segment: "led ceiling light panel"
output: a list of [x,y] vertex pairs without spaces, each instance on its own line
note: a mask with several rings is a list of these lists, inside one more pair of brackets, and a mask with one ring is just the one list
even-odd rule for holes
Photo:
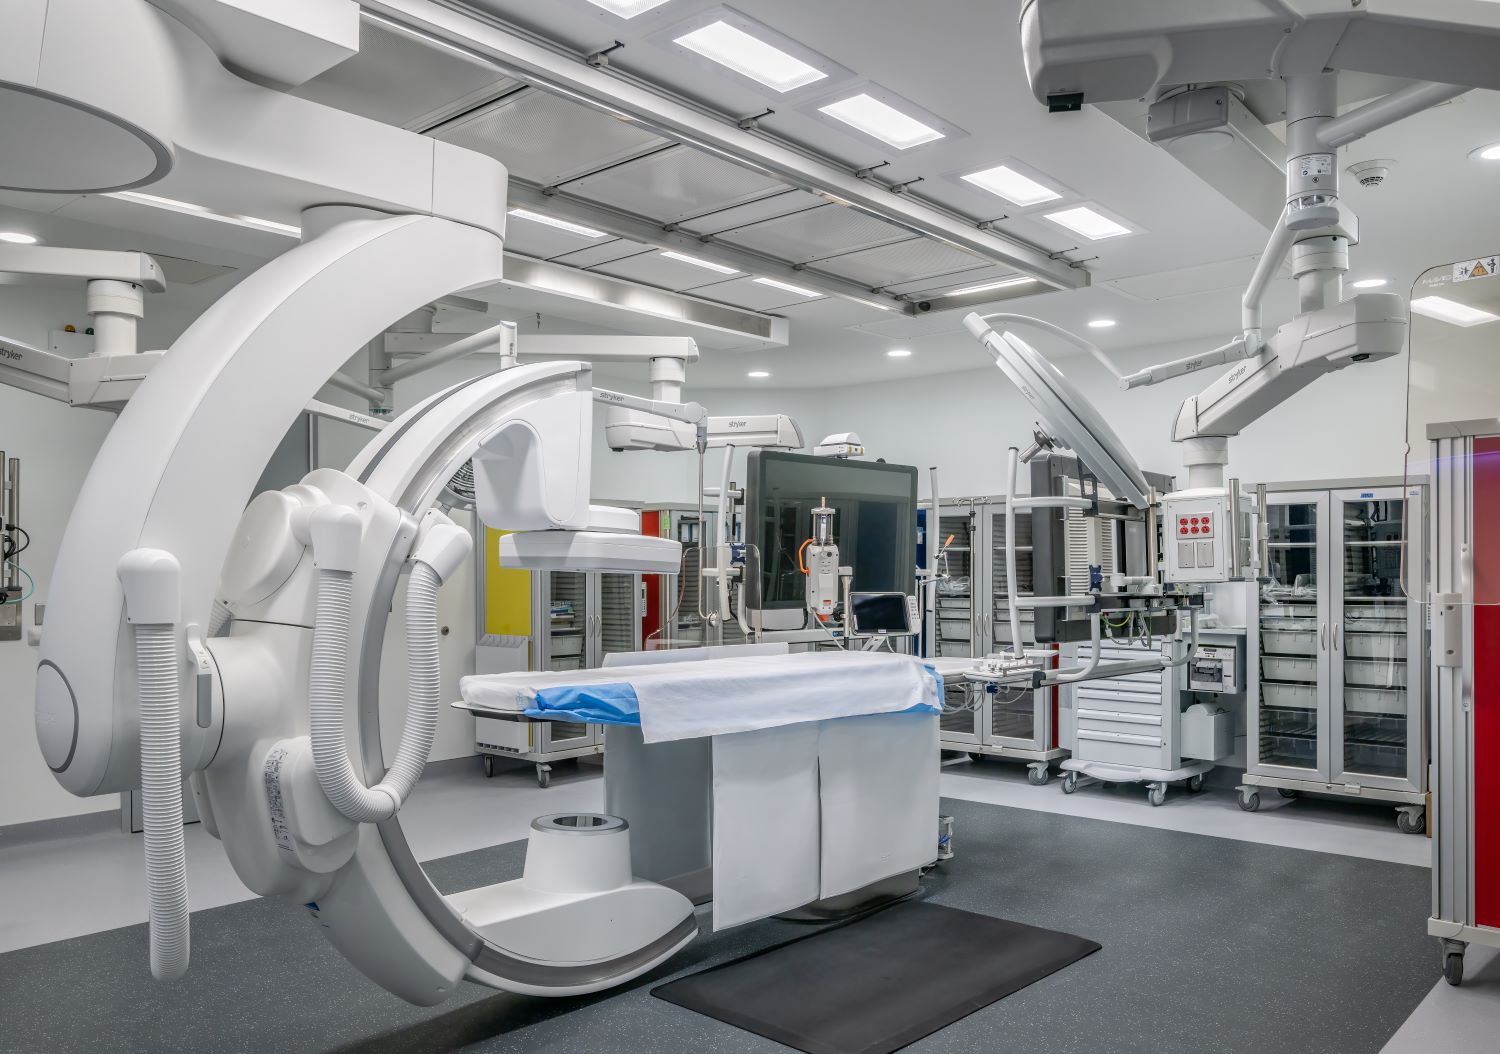
[[296,226],[249,216],[217,212],[204,206],[133,191],[110,192],[102,196],[220,222],[300,239],[301,229]]
[[825,295],[815,290],[809,289],[774,279],[762,277],[754,278],[755,283],[810,298]]
[[1018,207],[1027,207],[1060,199],[1062,194],[1004,164],[962,176],[963,180],[1000,197]]
[[624,19],[633,19],[639,15],[665,4],[669,0],[586,0],[591,4],[618,16]]
[[782,93],[814,83],[827,77],[826,72],[720,19],[676,38],[674,42],[739,74]]
[[663,257],[723,274],[736,274],[740,273],[737,269],[728,266],[705,260],[672,250],[668,250],[660,253]]
[[1133,233],[1128,227],[1086,206],[1081,206],[1044,214],[1046,219],[1075,233],[1091,240],[1103,240]]
[[1011,278],[965,287],[941,294],[946,297],[955,297],[976,294],[1027,285],[1036,282],[1035,278],[1028,276],[1019,276]]
[[860,93],[848,98],[819,107],[819,111],[891,146],[903,150],[944,138],[944,133],[865,93]]
[[531,222],[543,224],[589,239],[605,237],[607,233],[586,226],[559,219],[523,208],[512,208],[508,210],[508,215]]
[[1500,321],[1500,316],[1484,310],[1467,305],[1439,296],[1426,296],[1411,300],[1410,307],[1412,312],[1464,328]]

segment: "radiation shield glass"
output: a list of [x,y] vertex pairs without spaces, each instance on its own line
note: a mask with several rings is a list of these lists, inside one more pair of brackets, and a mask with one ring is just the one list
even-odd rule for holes
[[[1459,553],[1461,595],[1463,604],[1500,605],[1500,542],[1500,500],[1500,275],[1500,251],[1435,266],[1418,277],[1411,290],[1406,395],[1405,448],[1402,470],[1407,495],[1427,491],[1439,556],[1445,544],[1470,547]],[[1400,589],[1406,598],[1425,605],[1436,584],[1430,580],[1429,553],[1403,547],[1400,563]],[[1452,485],[1460,489],[1469,522],[1456,534],[1445,496]],[[1410,519],[1424,514],[1409,495],[1403,514]],[[1359,573],[1360,568],[1345,568],[1346,575]]]

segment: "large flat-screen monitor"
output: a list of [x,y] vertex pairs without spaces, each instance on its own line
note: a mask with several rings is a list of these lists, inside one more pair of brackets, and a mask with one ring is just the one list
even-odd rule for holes
[[852,589],[862,592],[915,593],[918,477],[916,467],[821,457],[757,449],[749,453],[745,505],[745,538],[759,558],[759,597],[751,596],[749,608],[763,612],[763,628],[788,628],[801,625],[801,614],[805,609],[806,583],[798,561],[799,547],[812,535],[812,511],[824,498],[835,511],[833,531],[843,565],[853,567]]

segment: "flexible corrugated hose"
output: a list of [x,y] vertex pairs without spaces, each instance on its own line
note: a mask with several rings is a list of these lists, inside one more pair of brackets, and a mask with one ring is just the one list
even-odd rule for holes
[[353,579],[352,572],[319,568],[310,676],[310,732],[316,772],[322,789],[339,813],[358,822],[379,822],[395,814],[420,778],[436,732],[440,694],[440,678],[437,594],[442,580],[426,562],[414,563],[407,584],[407,632],[409,699],[405,724],[396,757],[384,779],[374,787],[366,787],[354,772],[346,747],[344,714],[347,654],[350,632]]
[[149,909],[150,972],[159,980],[176,980],[186,972],[191,957],[183,821],[179,694],[176,634],[172,624],[136,624],[134,630],[136,668],[139,697],[143,824]]

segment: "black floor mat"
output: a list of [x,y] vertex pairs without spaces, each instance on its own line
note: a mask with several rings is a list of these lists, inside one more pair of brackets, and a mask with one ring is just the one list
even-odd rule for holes
[[929,903],[912,902],[656,987],[654,996],[811,1054],[890,1054],[1101,949],[1098,943],[1068,934]]

